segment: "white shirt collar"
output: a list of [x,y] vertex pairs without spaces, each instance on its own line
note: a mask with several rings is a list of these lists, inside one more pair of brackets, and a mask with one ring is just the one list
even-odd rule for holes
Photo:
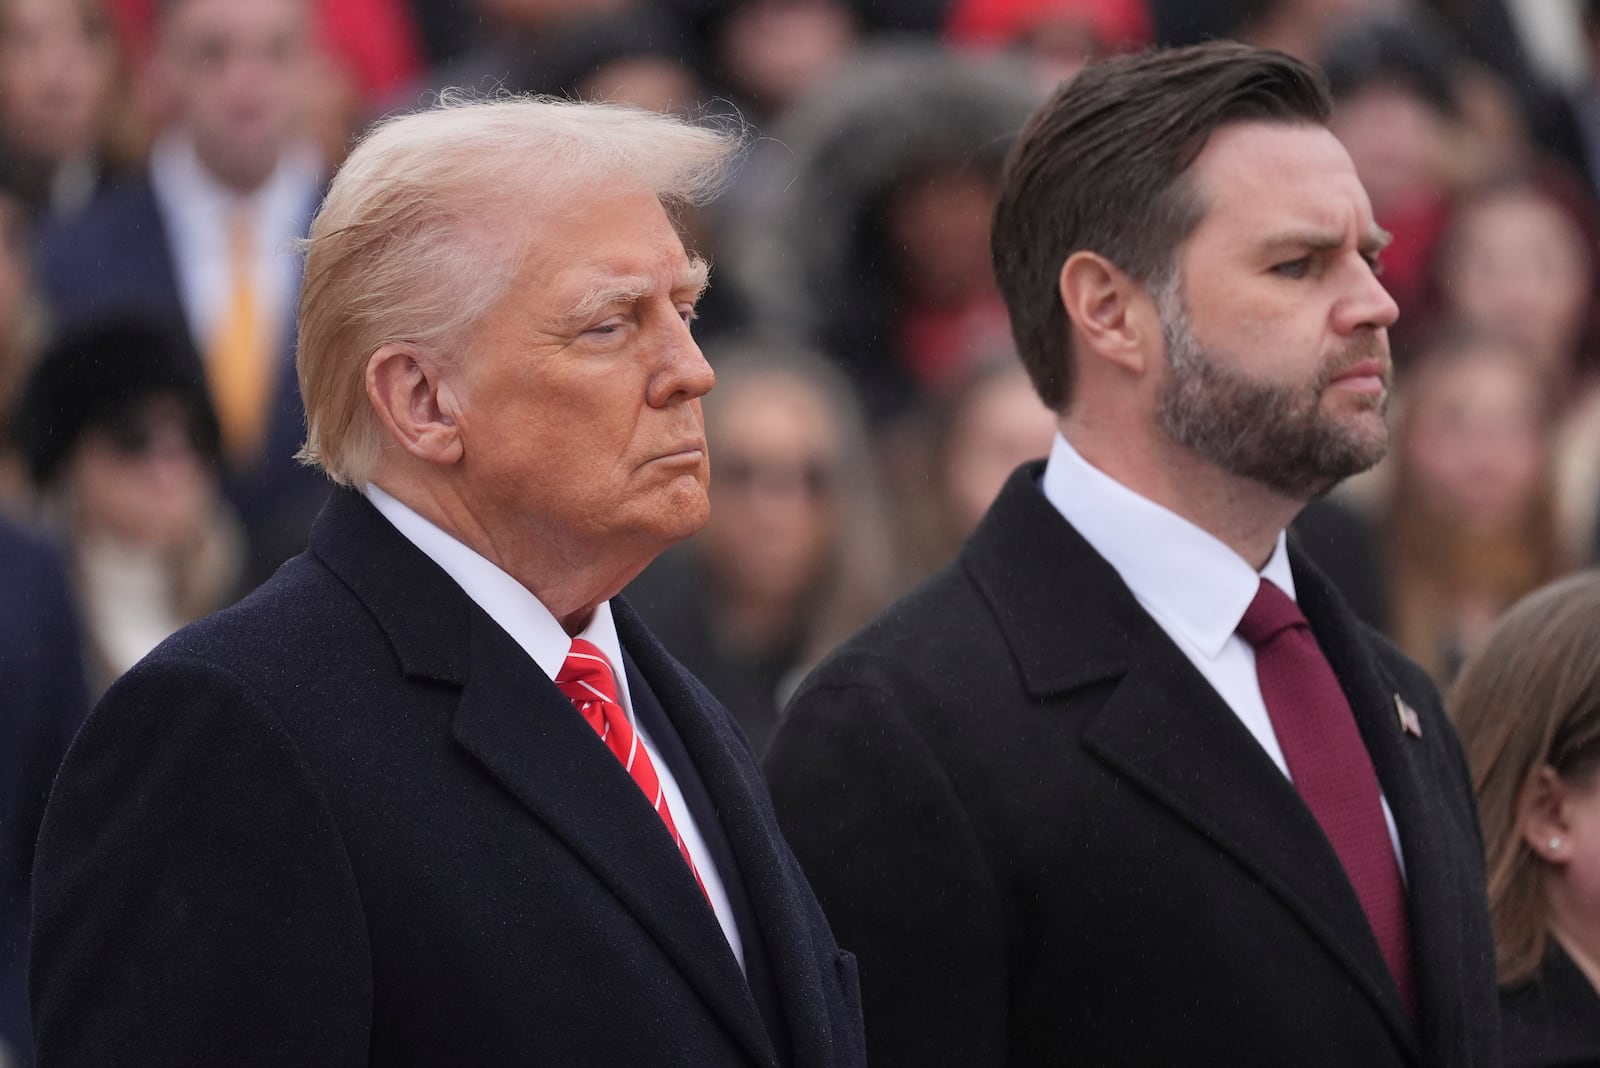
[[1103,558],[1113,566],[1138,600],[1166,629],[1179,631],[1202,653],[1214,659],[1235,631],[1264,576],[1292,598],[1296,597],[1284,534],[1280,532],[1273,553],[1259,575],[1239,554],[1202,528],[1133,491],[1090,464],[1058,432],[1040,485],[1046,497]]
[[[369,483],[363,489],[370,502],[397,530],[448,574],[471,600],[481,608],[522,647],[552,681],[565,663],[572,640],[546,606],[505,571],[376,485]],[[631,712],[620,644],[608,600],[597,607],[592,619],[580,636],[598,646],[612,663],[623,707]]]
[[312,194],[320,185],[323,166],[320,152],[310,143],[294,144],[283,153],[272,173],[257,191],[242,196],[221,182],[202,164],[191,139],[178,131],[169,131],[158,138],[150,150],[149,165],[152,183],[165,206],[182,209],[179,214],[208,217],[224,214],[233,207],[247,205],[258,211],[267,233],[296,236],[303,230]]
[[149,164],[150,183],[172,256],[178,290],[192,337],[203,352],[207,350],[226,313],[233,279],[228,240],[236,213],[243,209],[254,228],[254,283],[268,326],[274,330],[290,328],[302,260],[294,242],[305,235],[322,180],[323,162],[319,151],[309,144],[296,146],[285,152],[261,189],[243,197],[221,183],[203,166],[190,139],[178,131],[168,131],[152,147]]

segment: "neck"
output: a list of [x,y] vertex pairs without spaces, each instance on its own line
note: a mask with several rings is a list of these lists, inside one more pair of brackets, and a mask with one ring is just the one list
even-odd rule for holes
[[1090,421],[1065,415],[1061,424],[1063,434],[1084,459],[1117,482],[1210,533],[1259,571],[1274,552],[1280,535],[1306,502],[1285,496],[1255,481],[1228,474],[1183,447],[1153,440],[1151,434],[1107,433]]
[[481,513],[438,479],[409,477],[391,468],[373,477],[373,483],[513,578],[549,610],[570,636],[580,633],[589,623],[597,606],[615,595],[642,570],[652,555],[625,551],[619,546],[604,554],[532,519],[510,531],[483,520]]

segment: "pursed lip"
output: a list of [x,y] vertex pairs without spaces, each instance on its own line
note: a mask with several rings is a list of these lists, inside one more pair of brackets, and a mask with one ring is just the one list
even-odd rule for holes
[[658,455],[652,458],[652,462],[662,461],[669,462],[686,462],[693,461],[698,462],[706,456],[706,445],[704,439],[694,438],[681,441],[669,447]]
[[1335,375],[1329,384],[1336,384],[1366,392],[1379,392],[1388,387],[1385,361],[1378,358],[1367,358],[1359,361]]

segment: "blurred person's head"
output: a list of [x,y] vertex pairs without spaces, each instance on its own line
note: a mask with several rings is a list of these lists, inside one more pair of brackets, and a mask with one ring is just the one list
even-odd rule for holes
[[219,433],[197,360],[182,338],[138,321],[112,321],[62,335],[46,349],[30,377],[19,413],[19,436],[33,479],[43,495],[57,506],[72,536],[109,540],[154,554],[174,553],[192,541],[216,504]]
[[0,136],[11,150],[36,163],[50,167],[92,153],[104,137],[117,66],[116,46],[102,0],[0,0]]
[[1354,22],[1333,37],[1321,59],[1335,105],[1329,126],[1348,150],[1380,219],[1419,197],[1439,197],[1450,168],[1447,158],[1458,106],[1453,82],[1458,63],[1443,29],[1417,11],[1402,17],[1373,17]]
[[792,104],[822,83],[846,61],[859,42],[860,28],[853,6],[840,0],[734,0],[712,27],[712,46],[716,73],[734,94],[770,118],[783,114]]
[[1400,506],[1425,512],[1442,526],[1485,538],[1523,529],[1545,491],[1549,456],[1547,396],[1541,377],[1515,343],[1465,331],[1427,347],[1408,371],[1402,387],[1404,400],[1395,432],[1396,499]]
[[309,0],[161,0],[155,71],[163,116],[191,139],[202,164],[220,181],[242,192],[253,192],[272,174],[285,150],[306,133],[308,112],[307,87],[315,83],[311,46],[311,12]]
[[1449,679],[1464,654],[1475,648],[1491,619],[1516,599],[1562,571],[1567,556],[1560,542],[1553,495],[1548,395],[1541,375],[1514,341],[1464,328],[1442,334],[1421,348],[1402,379],[1391,460],[1393,470],[1384,523],[1396,639],[1404,650],[1441,680]]
[[1448,702],[1468,758],[1478,799],[1486,852],[1490,905],[1500,983],[1507,988],[1537,975],[1552,934],[1575,959],[1600,962],[1600,572],[1590,571],[1561,580],[1530,594],[1505,613],[1478,652],[1466,663]]
[[727,600],[787,606],[798,612],[810,607],[814,595],[836,581],[853,546],[850,524],[872,490],[871,463],[859,404],[843,375],[819,356],[746,342],[715,353],[719,385],[706,401],[706,424],[712,459],[711,516],[695,543],[716,587]]
[[985,364],[973,373],[944,401],[943,410],[935,421],[934,468],[947,516],[950,536],[958,542],[974,529],[1016,467],[1024,462],[1048,456],[1056,429],[1056,416],[1042,404],[1022,366],[1010,360]]
[[1318,60],[1337,29],[1363,16],[1397,10],[1409,6],[1408,0],[1233,0],[1230,36],[1257,46],[1285,52],[1309,63]]
[[615,15],[577,19],[563,25],[550,41],[548,57],[540,57],[542,92],[589,101],[623,104],[680,116],[693,116],[710,95],[696,72],[685,25],[667,14],[647,8]]
[[911,304],[938,305],[957,302],[975,291],[991,291],[994,287],[992,264],[987,253],[997,178],[990,168],[954,160],[937,160],[906,168],[905,176],[887,192],[883,209],[887,247],[900,296]]
[[1146,0],[958,0],[949,7],[944,36],[952,45],[981,52],[1006,50],[1021,56],[1031,69],[1043,93],[1047,94],[1061,83],[1074,77],[1088,61],[1107,55],[1149,46],[1154,33]]
[[1442,314],[1483,331],[1501,334],[1515,342],[1542,371],[1553,389],[1562,389],[1580,362],[1591,326],[1594,289],[1593,245],[1584,221],[1575,214],[1576,207],[1533,181],[1518,178],[1495,183],[1459,200],[1438,250],[1434,278]]
[[737,137],[639,109],[534,98],[463,101],[447,97],[439,107],[386,120],[356,146],[332,182],[307,241],[297,363],[308,428],[301,456],[344,485],[376,484],[416,508],[529,588],[564,623],[576,625],[666,548],[705,523],[709,471],[699,402],[715,379],[688,330],[709,266],[686,248],[669,212],[707,199],[721,188]]

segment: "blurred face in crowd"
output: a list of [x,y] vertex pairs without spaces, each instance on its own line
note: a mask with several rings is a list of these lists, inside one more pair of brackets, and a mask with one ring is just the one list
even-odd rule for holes
[[1206,213],[1179,253],[1181,290],[1159,296],[1170,369],[1158,402],[1157,423],[1168,439],[1229,474],[1251,479],[1292,498],[1305,500],[1381,459],[1387,444],[1385,413],[1391,370],[1386,328],[1397,318],[1397,307],[1377,280],[1373,264],[1384,240],[1348,154],[1328,130],[1311,124],[1239,123],[1218,130],[1189,171]]
[[162,26],[160,57],[169,114],[192,138],[201,160],[215,176],[244,193],[255,190],[272,172],[282,152],[301,131],[305,116],[304,87],[311,83],[307,0],[174,0]]
[[1420,198],[1439,195],[1446,149],[1445,119],[1421,97],[1394,85],[1374,84],[1338,102],[1329,126],[1349,153],[1378,216],[1402,210]]
[[527,246],[530,252],[507,294],[494,306],[444,380],[463,452],[458,468],[459,492],[488,546],[475,546],[515,575],[521,561],[547,559],[552,551],[577,564],[600,551],[637,558],[638,570],[670,544],[695,532],[706,521],[709,469],[700,401],[715,379],[690,333],[689,323],[706,280],[704,263],[691,260],[660,202],[647,190],[618,184],[613,191],[589,190],[544,207]]
[[977,291],[994,289],[989,247],[989,228],[996,194],[993,182],[986,177],[955,169],[935,169],[901,185],[890,197],[887,213],[890,247],[897,250],[902,283],[911,301],[935,306],[957,302]]
[[1463,208],[1454,225],[1454,234],[1441,275],[1445,297],[1456,316],[1474,327],[1508,336],[1558,382],[1570,369],[1586,317],[1591,286],[1591,268],[1580,230],[1554,203],[1529,188],[1497,193]]
[[715,452],[712,517],[700,541],[701,552],[724,589],[765,602],[790,602],[802,598],[823,573],[836,541],[839,430],[826,398],[812,384],[793,376],[774,371],[739,381],[735,392],[719,397],[711,430]]
[[830,0],[746,0],[733,5],[722,26],[717,44],[719,60],[730,83],[772,113],[780,113],[817,86],[844,60],[856,45],[857,29],[854,15],[847,5]]
[[215,492],[212,470],[197,449],[194,417],[184,401],[176,395],[157,394],[135,404],[113,424],[87,429],[66,465],[68,495],[76,507],[75,519],[87,535],[105,537],[152,553],[170,553],[188,544],[205,520]]
[[1048,455],[1056,428],[1056,417],[1040,400],[1025,371],[1020,366],[980,379],[962,401],[949,429],[950,440],[943,444],[946,459],[945,490],[955,532],[963,536],[971,531],[997,496],[1005,481],[1019,464]]
[[114,75],[115,57],[113,40],[97,0],[0,0],[0,120],[5,140],[33,158],[55,163],[92,151],[97,142]]
[[1534,505],[1546,459],[1542,390],[1539,378],[1516,349],[1489,344],[1440,364],[1422,364],[1408,390],[1404,433],[1398,449],[1414,505],[1467,533],[1486,536],[1519,529]]
[[701,88],[695,76],[682,64],[664,56],[641,54],[618,58],[601,66],[579,82],[576,87],[580,99],[625,104],[666,114],[689,115],[702,98]]

